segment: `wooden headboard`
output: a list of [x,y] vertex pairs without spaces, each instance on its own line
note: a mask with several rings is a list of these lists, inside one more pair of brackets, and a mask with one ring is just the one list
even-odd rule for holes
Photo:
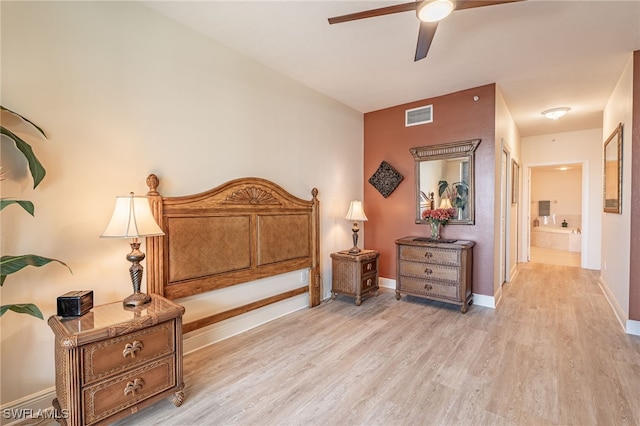
[[319,252],[319,202],[315,188],[311,191],[312,199],[308,201],[295,197],[276,184],[264,179],[251,177],[233,180],[205,192],[179,197],[162,197],[158,192],[159,178],[152,174],[147,178],[148,196],[154,216],[166,235],[146,238],[147,266],[147,292],[162,295],[169,299],[176,299],[305,268],[310,268],[308,285],[183,325],[185,333],[237,315],[308,291],[310,307],[319,305],[321,300]]

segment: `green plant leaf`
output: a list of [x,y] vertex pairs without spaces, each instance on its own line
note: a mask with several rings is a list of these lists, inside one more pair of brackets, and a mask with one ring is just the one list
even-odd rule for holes
[[438,185],[439,187],[439,196],[442,197],[442,196],[448,188],[448,182],[443,180],[441,180]]
[[6,111],[19,117],[30,124],[42,134],[42,135],[46,140],[46,135],[42,129],[37,125],[30,120],[20,114],[16,113],[16,112],[4,107],[0,105],[0,109]]
[[72,272],[68,265],[58,260],[31,254],[26,255],[14,256],[2,256],[0,259],[0,286],[3,285],[7,276],[20,270],[27,266],[32,266],[39,267],[55,261],[63,265],[68,268],[70,272]]
[[34,190],[46,175],[46,171],[34,153],[30,145],[28,144],[22,139],[9,130],[2,126],[0,126],[0,133],[8,137],[13,140],[18,150],[22,152],[28,162],[29,168],[34,181]]
[[27,314],[38,318],[44,320],[43,315],[39,308],[34,304],[13,304],[9,305],[2,305],[0,308],[0,317],[4,315],[8,310],[13,311],[20,314]]
[[7,206],[14,204],[20,205],[21,207],[31,215],[34,216],[34,206],[32,202],[24,200],[1,199],[0,200],[0,211],[2,210]]
[[468,186],[466,183],[462,182],[458,182],[456,185],[456,192],[461,195],[465,196],[468,195],[468,190],[469,192]]

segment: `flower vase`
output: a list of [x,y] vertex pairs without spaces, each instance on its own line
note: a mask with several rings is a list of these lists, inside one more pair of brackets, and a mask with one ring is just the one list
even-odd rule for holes
[[432,221],[430,222],[431,228],[431,238],[437,240],[441,239],[440,238],[440,225],[441,225],[439,221]]

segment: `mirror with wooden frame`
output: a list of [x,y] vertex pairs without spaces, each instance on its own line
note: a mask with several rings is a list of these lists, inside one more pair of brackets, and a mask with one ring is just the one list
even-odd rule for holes
[[621,214],[622,174],[622,123],[620,123],[605,142],[603,155],[604,159],[603,206],[604,212]]
[[423,217],[425,211],[438,208],[455,208],[457,213],[455,217],[449,220],[447,224],[466,224],[471,225],[475,224],[474,163],[474,153],[481,139],[469,140],[429,146],[411,148],[410,151],[415,161],[416,214],[415,223],[421,224],[428,222]]

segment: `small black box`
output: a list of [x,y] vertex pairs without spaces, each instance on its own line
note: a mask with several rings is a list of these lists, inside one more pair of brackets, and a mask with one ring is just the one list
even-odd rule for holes
[[93,308],[93,291],[89,290],[85,290],[81,291],[71,291],[57,298],[57,315],[62,317],[79,316],[83,315]]

